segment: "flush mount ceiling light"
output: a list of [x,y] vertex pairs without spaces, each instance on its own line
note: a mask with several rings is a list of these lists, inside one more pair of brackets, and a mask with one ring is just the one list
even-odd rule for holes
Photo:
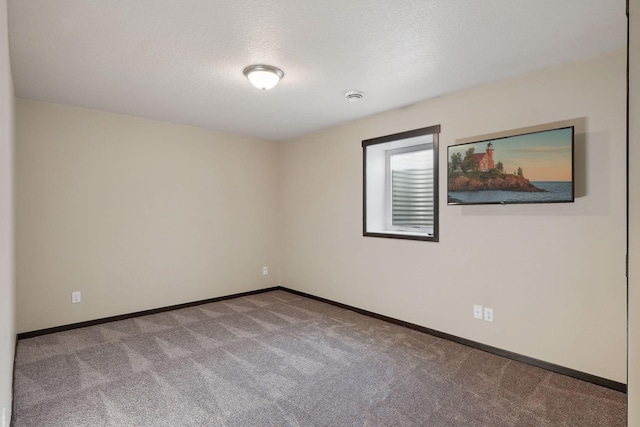
[[251,65],[244,69],[243,73],[251,83],[255,87],[262,90],[267,90],[275,87],[284,75],[283,71],[275,67],[267,65]]

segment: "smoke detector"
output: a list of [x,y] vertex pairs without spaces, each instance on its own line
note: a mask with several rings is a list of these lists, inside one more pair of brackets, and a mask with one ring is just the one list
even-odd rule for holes
[[364,97],[364,93],[360,91],[356,91],[352,90],[345,93],[345,95],[346,99],[350,102],[356,102],[360,100]]

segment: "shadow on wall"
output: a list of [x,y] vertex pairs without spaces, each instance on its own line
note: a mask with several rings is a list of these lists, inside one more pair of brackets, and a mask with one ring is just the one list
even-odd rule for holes
[[[611,164],[611,149],[612,143],[610,133],[606,131],[586,132],[587,117],[582,117],[570,120],[548,123],[543,125],[523,128],[457,140],[456,143],[461,143],[479,140],[498,138],[517,133],[533,132],[546,129],[570,126],[574,126],[575,130],[574,139],[574,185],[575,199],[574,203],[492,205],[478,205],[458,206],[462,211],[462,215],[480,216],[602,216],[610,214],[611,200]],[[445,205],[445,209],[451,207]],[[592,157],[589,165],[590,156]]]

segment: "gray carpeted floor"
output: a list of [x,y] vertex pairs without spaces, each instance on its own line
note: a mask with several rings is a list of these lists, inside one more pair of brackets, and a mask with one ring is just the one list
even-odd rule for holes
[[15,372],[15,427],[96,426],[333,426],[490,426],[605,426],[625,426],[626,395],[328,305],[282,291],[266,293],[33,338],[19,340]]

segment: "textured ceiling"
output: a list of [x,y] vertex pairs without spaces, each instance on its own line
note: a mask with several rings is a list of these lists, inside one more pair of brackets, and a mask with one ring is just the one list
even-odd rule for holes
[[[276,140],[282,140],[444,94],[624,47],[626,42],[625,0],[226,0],[9,0],[9,38],[16,97],[80,106]],[[241,70],[258,62],[280,67],[286,75],[275,89],[263,92],[251,87]],[[347,90],[362,90],[366,94],[362,102],[350,103],[343,97]]]

